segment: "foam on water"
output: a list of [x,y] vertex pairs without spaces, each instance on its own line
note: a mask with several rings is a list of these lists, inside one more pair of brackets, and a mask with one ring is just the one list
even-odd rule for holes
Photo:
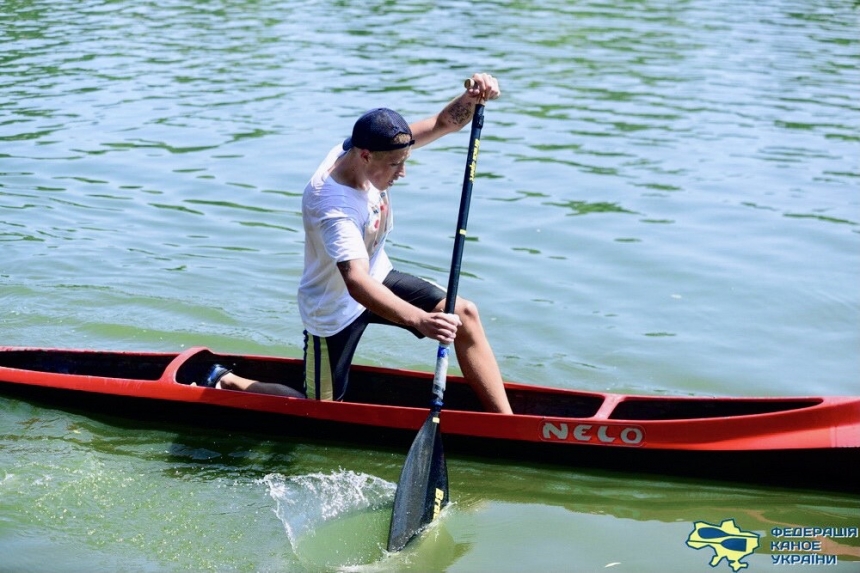
[[279,474],[269,474],[262,480],[276,504],[275,513],[282,522],[292,549],[299,560],[313,569],[329,569],[372,562],[384,556],[391,508],[396,485],[374,476],[350,471],[340,470],[329,474],[317,473],[286,477]]
[[389,553],[386,549],[388,533],[396,484],[368,474],[340,470],[328,474],[317,473],[286,477],[279,474],[269,474],[262,479],[276,505],[275,513],[283,524],[292,550],[299,562],[311,571],[334,571],[369,572],[394,569],[404,571],[425,567],[428,563],[440,561],[442,569],[454,561],[455,543],[444,523],[452,505],[445,508],[439,518],[429,525],[424,532],[399,553]]

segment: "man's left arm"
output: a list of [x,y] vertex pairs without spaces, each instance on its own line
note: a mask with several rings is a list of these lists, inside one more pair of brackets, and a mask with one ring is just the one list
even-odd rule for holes
[[413,147],[417,148],[426,145],[447,134],[458,131],[470,122],[474,114],[476,105],[490,99],[496,99],[501,94],[497,79],[487,73],[476,73],[471,77],[472,85],[461,94],[446,105],[441,112],[428,118],[421,120],[410,125],[415,143]]

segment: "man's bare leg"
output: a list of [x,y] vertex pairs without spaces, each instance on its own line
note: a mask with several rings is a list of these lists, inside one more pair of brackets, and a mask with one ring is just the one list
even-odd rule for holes
[[237,390],[290,397],[305,398],[304,394],[292,388],[282,384],[262,382],[241,377],[231,372],[221,377],[217,386],[224,389]]
[[508,414],[512,412],[504,387],[502,377],[495,356],[484,331],[476,305],[468,300],[458,297],[455,310],[462,323],[458,329],[454,344],[458,362],[466,380],[477,394],[483,405],[488,411]]

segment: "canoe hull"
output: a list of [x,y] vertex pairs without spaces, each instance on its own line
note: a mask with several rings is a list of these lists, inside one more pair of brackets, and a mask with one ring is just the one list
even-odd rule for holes
[[[448,453],[624,472],[645,473],[857,492],[860,475],[860,397],[740,398],[683,398],[618,395],[506,384],[516,415],[484,414],[469,387],[459,377],[450,377],[441,427]],[[203,388],[191,385],[214,362],[226,363],[242,375],[266,381],[285,381],[297,388],[302,376],[300,359],[215,354],[200,347],[179,354],[0,348],[0,391],[85,412],[108,412],[116,421],[152,420],[228,430],[257,431],[272,435],[362,443],[400,450],[411,441],[426,416],[433,374],[357,366],[352,370],[348,402],[324,402]]]

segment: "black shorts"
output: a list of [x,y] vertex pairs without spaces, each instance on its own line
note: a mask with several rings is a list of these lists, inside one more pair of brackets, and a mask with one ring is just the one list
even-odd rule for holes
[[[421,339],[423,335],[415,329],[398,325],[366,309],[360,316],[344,329],[334,335],[327,337],[320,337],[304,332],[304,358],[305,392],[308,398],[324,400],[342,400],[346,392],[350,366],[360,339],[369,324],[383,324],[397,326],[408,330]],[[428,312],[432,311],[445,297],[445,290],[433,283],[406,273],[392,270],[382,283],[403,300]]]

